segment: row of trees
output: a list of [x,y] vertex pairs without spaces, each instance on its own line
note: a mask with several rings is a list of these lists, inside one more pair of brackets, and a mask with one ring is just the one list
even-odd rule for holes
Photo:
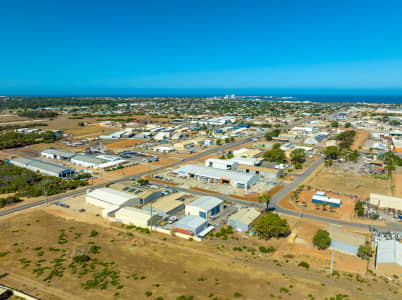
[[0,135],[0,149],[5,149],[25,146],[40,143],[52,143],[59,139],[52,131],[47,131],[42,133],[25,133],[9,132]]
[[[281,145],[277,143],[273,145],[272,149],[271,149],[267,151],[263,154],[264,159],[270,162],[275,162],[282,163],[287,161],[287,158],[284,151],[280,149]],[[290,161],[294,164],[296,169],[300,169],[302,168],[302,164],[306,161],[306,154],[304,149],[294,149],[290,154]]]
[[42,119],[43,118],[53,118],[57,116],[58,114],[57,112],[51,111],[24,111],[16,113],[21,117],[25,117],[34,119],[38,118]]
[[52,195],[62,193],[68,190],[74,189],[80,186],[84,186],[88,184],[87,180],[80,179],[64,180],[60,178],[49,176],[44,176],[38,173],[3,162],[5,161],[0,161],[0,194],[16,193],[15,197],[20,197],[24,196],[31,197],[43,196],[45,184],[46,184],[46,190],[48,195]]

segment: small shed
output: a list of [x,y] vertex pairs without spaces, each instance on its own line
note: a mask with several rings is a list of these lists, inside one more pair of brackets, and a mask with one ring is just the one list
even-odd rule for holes
[[238,212],[231,216],[228,220],[228,225],[232,226],[235,230],[241,232],[245,232],[249,231],[254,220],[257,219],[260,214],[261,213],[254,208],[241,208]]
[[185,217],[176,222],[175,229],[175,231],[186,234],[191,235],[197,235],[208,227],[208,223],[205,219],[198,216],[190,215],[189,215]]

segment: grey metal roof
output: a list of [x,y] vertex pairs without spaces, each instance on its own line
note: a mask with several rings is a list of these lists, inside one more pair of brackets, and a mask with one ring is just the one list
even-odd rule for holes
[[233,181],[243,183],[247,183],[255,177],[254,175],[249,175],[235,171],[219,169],[210,167],[206,167],[198,165],[192,164],[188,164],[190,165],[185,165],[179,168],[176,172],[179,173],[194,174],[198,176],[204,176],[210,178],[218,179],[220,180],[221,178],[233,180]]
[[203,196],[188,204],[188,206],[196,207],[204,211],[208,211],[223,203],[224,202],[220,199],[215,197],[209,196]]
[[92,156],[80,154],[77,155],[73,157],[75,158],[72,159],[76,160],[89,163],[96,164],[101,164],[107,162],[107,160],[102,159]]
[[62,150],[58,149],[50,148],[41,152],[43,153],[47,153],[63,157],[68,158],[70,158],[77,154],[76,153]]
[[261,213],[254,208],[242,208],[237,212],[231,216],[230,216],[229,220],[237,220],[247,225],[250,225]]
[[395,240],[381,240],[378,242],[377,251],[376,264],[383,263],[394,263],[399,265],[402,266],[402,244],[399,242]]
[[174,227],[181,228],[196,228],[202,225],[207,222],[206,220],[198,216],[190,215],[189,215],[185,217],[176,222],[176,226]]
[[58,164],[42,161],[37,159],[25,158],[16,158],[11,160],[11,162],[15,161],[21,163],[22,163],[28,167],[32,168],[36,168],[40,170],[45,170],[54,173],[60,173],[71,170],[70,168]]

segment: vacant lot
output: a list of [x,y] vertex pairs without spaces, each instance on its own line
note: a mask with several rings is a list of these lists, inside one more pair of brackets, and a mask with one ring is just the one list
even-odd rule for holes
[[331,191],[349,195],[354,195],[364,199],[368,198],[370,193],[377,193],[387,195],[391,195],[391,185],[390,180],[381,179],[363,175],[356,175],[335,171],[329,170],[326,168],[322,168],[321,171],[304,183],[305,185],[309,185],[318,190]]
[[402,167],[396,167],[396,169],[392,176],[393,176],[393,187],[394,187],[392,195],[396,197],[402,197]]
[[351,147],[352,150],[358,150],[360,145],[362,145],[369,135],[369,132],[365,130],[357,130],[356,132],[356,136],[353,145]]
[[128,150],[125,148],[128,148],[135,145],[144,143],[144,140],[129,139],[127,140],[121,140],[111,143],[106,146],[107,148],[108,149],[117,152],[115,151],[122,150]]
[[[3,283],[47,299],[176,299],[181,296],[192,296],[196,299],[235,299],[266,299],[271,297],[286,299],[306,299],[309,294],[317,299],[321,299],[339,294],[347,294],[353,299],[397,299],[401,291],[394,281],[386,285],[382,280],[360,283],[343,275],[339,278],[328,278],[321,273],[313,270],[309,271],[291,264],[279,265],[264,258],[265,254],[260,257],[245,249],[240,253],[224,247],[218,239],[205,243],[178,240],[174,237],[155,234],[150,235],[116,225],[102,226],[72,221],[49,215],[41,210],[33,210],[28,213],[20,214],[0,219],[1,232],[0,239],[0,272],[9,274],[1,279]],[[244,244],[246,240],[231,239],[232,243]]]

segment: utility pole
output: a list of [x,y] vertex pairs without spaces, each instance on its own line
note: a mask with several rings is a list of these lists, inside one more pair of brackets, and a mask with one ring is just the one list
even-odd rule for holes
[[[332,246],[331,251],[332,249],[331,258],[330,273],[331,276],[333,272],[334,253],[334,250]],[[335,240],[335,235],[334,238]]]
[[46,188],[46,184],[47,182],[44,183],[44,188],[45,202],[45,206],[48,207],[49,205],[48,204],[48,200]]
[[150,230],[152,234],[152,228],[153,218],[152,211],[153,213],[152,208],[152,201],[151,204],[151,225],[150,223],[151,229]]

